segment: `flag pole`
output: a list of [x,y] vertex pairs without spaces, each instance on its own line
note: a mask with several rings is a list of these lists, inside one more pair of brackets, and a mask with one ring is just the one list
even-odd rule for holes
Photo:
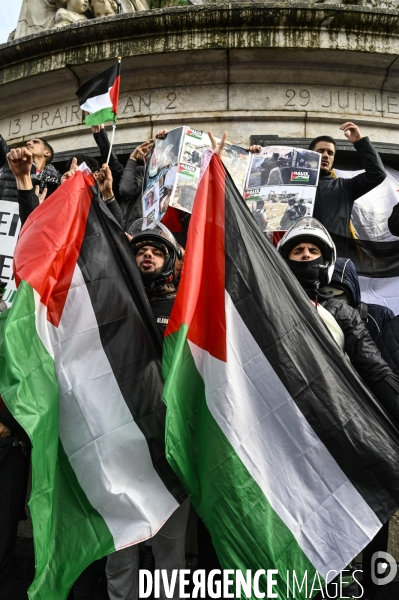
[[[114,142],[116,126],[116,116],[118,115],[115,115],[115,120],[112,125],[112,132],[110,145],[107,159],[106,164],[108,166],[111,155]],[[121,58],[119,55],[118,57],[118,77],[120,74],[121,62]],[[118,101],[119,99],[119,91],[118,93]]]
[[112,130],[111,141],[110,145],[107,159],[106,164],[108,166],[112,151],[112,149],[114,141],[116,127],[116,123],[113,123],[112,126]]

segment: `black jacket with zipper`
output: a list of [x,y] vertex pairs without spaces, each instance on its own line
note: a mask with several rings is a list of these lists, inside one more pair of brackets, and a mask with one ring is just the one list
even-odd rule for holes
[[393,372],[382,356],[376,345],[371,338],[359,314],[355,309],[335,298],[333,298],[322,303],[325,309],[334,317],[344,333],[345,343],[345,350],[354,368],[382,405],[399,426],[399,379]]
[[354,143],[354,147],[361,159],[365,172],[349,179],[335,178],[331,175],[320,177],[317,189],[313,216],[323,224],[328,231],[342,236],[349,237],[349,227],[352,209],[354,201],[370,191],[383,182],[386,176],[383,164],[378,154],[367,136]]

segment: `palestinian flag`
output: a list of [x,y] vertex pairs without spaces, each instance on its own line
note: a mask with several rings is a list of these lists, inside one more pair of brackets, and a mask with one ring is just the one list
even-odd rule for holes
[[337,249],[337,256],[351,259],[354,263],[359,276],[359,283],[361,290],[362,301],[371,304],[377,304],[385,306],[393,310],[395,314],[399,314],[399,241],[376,241],[347,238],[333,234],[332,237]]
[[79,103],[81,109],[92,114],[86,116],[85,120],[85,124],[90,126],[99,125],[111,121],[116,122],[118,111],[118,104],[120,84],[120,59],[118,63],[108,69],[99,75],[91,79],[81,86],[76,93]]
[[7,406],[29,435],[32,442],[33,485],[30,503],[34,533],[36,576],[29,593],[31,600],[64,600],[77,577],[93,561],[111,552],[153,536],[178,506],[186,494],[166,459],[164,443],[165,406],[162,400],[161,350],[162,345],[141,280],[124,233],[101,200],[91,191],[92,177],[78,172],[30,215],[21,232],[14,257],[15,276],[18,284],[18,291],[11,310],[2,315],[0,334],[0,393]]
[[[190,224],[181,284],[165,335],[163,365],[165,380],[164,398],[167,404],[166,448],[168,460],[182,480],[196,508],[208,528],[223,568],[237,570],[278,569],[277,585],[278,599],[313,597],[321,584],[330,580],[354,558],[399,507],[399,431],[362,382],[330,336],[315,309],[284,262],[257,227],[219,158],[214,155],[199,185]],[[293,570],[300,582],[317,580],[311,594],[293,588]],[[266,578],[260,579],[260,590],[267,593]]]

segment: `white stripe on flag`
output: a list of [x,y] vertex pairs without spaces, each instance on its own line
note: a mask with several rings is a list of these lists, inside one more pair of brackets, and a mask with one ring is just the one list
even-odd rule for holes
[[85,102],[80,108],[84,110],[93,114],[94,113],[105,108],[111,107],[113,106],[110,94],[111,87],[108,92],[88,99]]
[[227,363],[216,359],[207,352],[189,342],[196,366],[204,381],[208,408],[247,469],[262,490],[272,507],[291,531],[305,554],[325,579],[329,570],[342,570],[380,529],[381,522],[352,485],[310,426],[251,335],[226,291]]
[[[58,329],[47,322],[53,348],[60,391],[60,439],[80,484],[91,504],[101,514],[112,534],[116,549],[152,536],[174,511],[179,506],[154,470],[146,439],[133,419],[122,395],[102,345],[95,315],[85,282],[77,264]],[[82,363],[83,352],[86,357]]]
[[361,276],[359,276],[359,282],[361,293],[361,300],[368,304],[378,304],[390,308],[397,316],[399,313],[399,277],[383,278],[372,278]]

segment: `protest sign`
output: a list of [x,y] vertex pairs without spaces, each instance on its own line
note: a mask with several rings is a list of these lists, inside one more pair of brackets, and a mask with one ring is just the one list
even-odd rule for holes
[[0,279],[8,284],[2,298],[10,307],[16,293],[16,287],[13,272],[13,257],[16,244],[21,226],[19,215],[19,207],[17,202],[0,201]]
[[319,173],[320,161],[321,157],[319,153],[308,150],[282,146],[263,147],[260,152],[252,155],[245,188],[244,198],[256,221],[263,232],[286,230],[299,219],[305,216],[312,216],[313,212]]
[[[207,133],[188,127],[180,127],[170,131],[164,139],[155,141],[149,158],[145,180],[142,200],[143,216],[161,219],[169,206],[191,213],[194,200],[199,181],[202,156],[204,151],[211,147],[211,142]],[[250,153],[244,148],[238,145],[226,142],[223,154],[221,158],[240,192],[243,193],[250,162]]]

